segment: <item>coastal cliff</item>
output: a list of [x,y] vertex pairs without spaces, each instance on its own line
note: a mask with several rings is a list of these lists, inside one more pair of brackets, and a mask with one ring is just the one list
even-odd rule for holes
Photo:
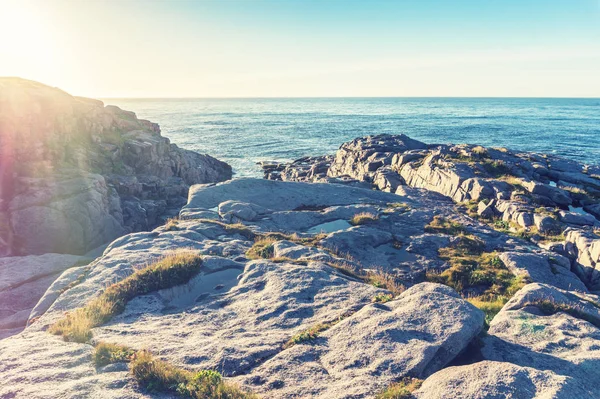
[[86,262],[85,254],[125,234],[154,228],[177,214],[186,201],[190,185],[223,181],[232,178],[231,166],[212,157],[181,149],[161,135],[158,124],[136,118],[134,113],[111,106],[105,106],[101,101],[72,96],[58,89],[35,82],[17,78],[0,78],[0,257],[0,337],[12,334],[25,326],[32,309],[49,286],[65,269]]
[[101,101],[72,96],[58,89],[18,78],[1,78],[0,83],[0,219],[2,223],[0,234],[0,253],[7,255],[41,254],[51,252],[82,254],[125,233],[153,228],[164,221],[165,216],[175,214],[185,202],[189,185],[221,181],[231,178],[231,167],[209,156],[181,149],[162,136],[157,124],[138,119],[134,113],[111,106],[104,106]]

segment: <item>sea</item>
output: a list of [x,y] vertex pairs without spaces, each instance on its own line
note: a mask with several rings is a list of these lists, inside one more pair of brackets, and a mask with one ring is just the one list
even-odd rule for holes
[[265,98],[219,99],[104,99],[105,104],[111,104],[136,113],[138,117],[159,123],[163,135],[181,147],[211,155],[232,165],[236,177],[262,177],[259,161],[281,162],[294,160],[307,155],[333,154],[342,143],[360,136],[383,134],[404,134],[427,143],[468,143],[555,154],[589,164],[600,164],[600,99],[550,98]]

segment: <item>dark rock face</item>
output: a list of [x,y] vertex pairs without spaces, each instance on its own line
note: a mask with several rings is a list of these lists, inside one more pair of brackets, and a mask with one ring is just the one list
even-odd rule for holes
[[114,106],[105,106],[100,101],[74,97],[60,90],[34,82],[15,78],[3,78],[0,82],[0,253],[6,255],[42,254],[49,252],[81,254],[128,232],[151,229],[161,223],[166,216],[174,215],[185,202],[189,185],[221,181],[231,178],[232,172],[230,166],[209,156],[181,149],[161,135],[157,124],[138,119],[133,112],[124,111]]
[[278,165],[276,173],[265,168],[265,177],[269,179],[321,182],[340,182],[369,185],[383,191],[397,193],[402,192],[406,186],[425,189],[449,197],[457,203],[476,206],[474,215],[491,222],[496,221],[510,230],[520,230],[532,236],[532,241],[541,243],[549,237],[562,242],[558,245],[542,244],[561,254],[569,254],[575,271],[587,286],[594,290],[600,290],[600,239],[598,233],[600,226],[600,176],[597,166],[583,164],[553,156],[522,152],[513,152],[503,148],[486,148],[474,145],[428,145],[401,135],[379,135],[355,139],[342,145],[335,156],[304,158],[286,165]]

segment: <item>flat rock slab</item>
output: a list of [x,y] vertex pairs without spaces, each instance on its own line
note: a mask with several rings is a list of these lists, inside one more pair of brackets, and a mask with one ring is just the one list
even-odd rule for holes
[[450,288],[438,284],[424,283],[415,286],[401,294],[397,299],[386,303],[369,305],[330,328],[314,341],[296,345],[280,353],[238,380],[270,398],[295,398],[300,397],[323,398],[362,398],[371,397],[392,382],[404,376],[425,377],[443,367],[465,348],[482,327],[483,313],[462,299]]

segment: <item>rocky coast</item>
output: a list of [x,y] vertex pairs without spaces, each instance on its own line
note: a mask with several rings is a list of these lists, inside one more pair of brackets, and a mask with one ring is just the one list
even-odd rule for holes
[[[0,340],[0,398],[172,398],[412,398],[600,398],[600,168],[550,156],[472,145],[426,144],[402,135],[361,137],[342,145],[336,154],[309,157],[287,164],[263,164],[266,179],[228,179],[227,168],[213,158],[193,155],[215,169],[200,175],[189,172],[174,160],[190,159],[173,154],[164,169],[137,160],[145,151],[122,157],[132,173],[103,178],[108,191],[114,189],[121,205],[130,199],[116,183],[140,178],[139,168],[164,182],[177,178],[188,194],[177,218],[137,226],[115,217],[122,230],[101,254],[89,263],[79,260],[86,248],[63,257],[77,266],[45,272],[48,287],[27,317],[28,326],[19,334]],[[37,268],[16,262],[31,256],[44,271],[50,262],[37,252],[3,258],[1,285],[12,287],[3,277],[19,274],[20,281],[29,281]],[[137,205],[160,200],[162,194],[149,189],[153,194],[137,196]],[[151,129],[130,136],[166,141]]]

